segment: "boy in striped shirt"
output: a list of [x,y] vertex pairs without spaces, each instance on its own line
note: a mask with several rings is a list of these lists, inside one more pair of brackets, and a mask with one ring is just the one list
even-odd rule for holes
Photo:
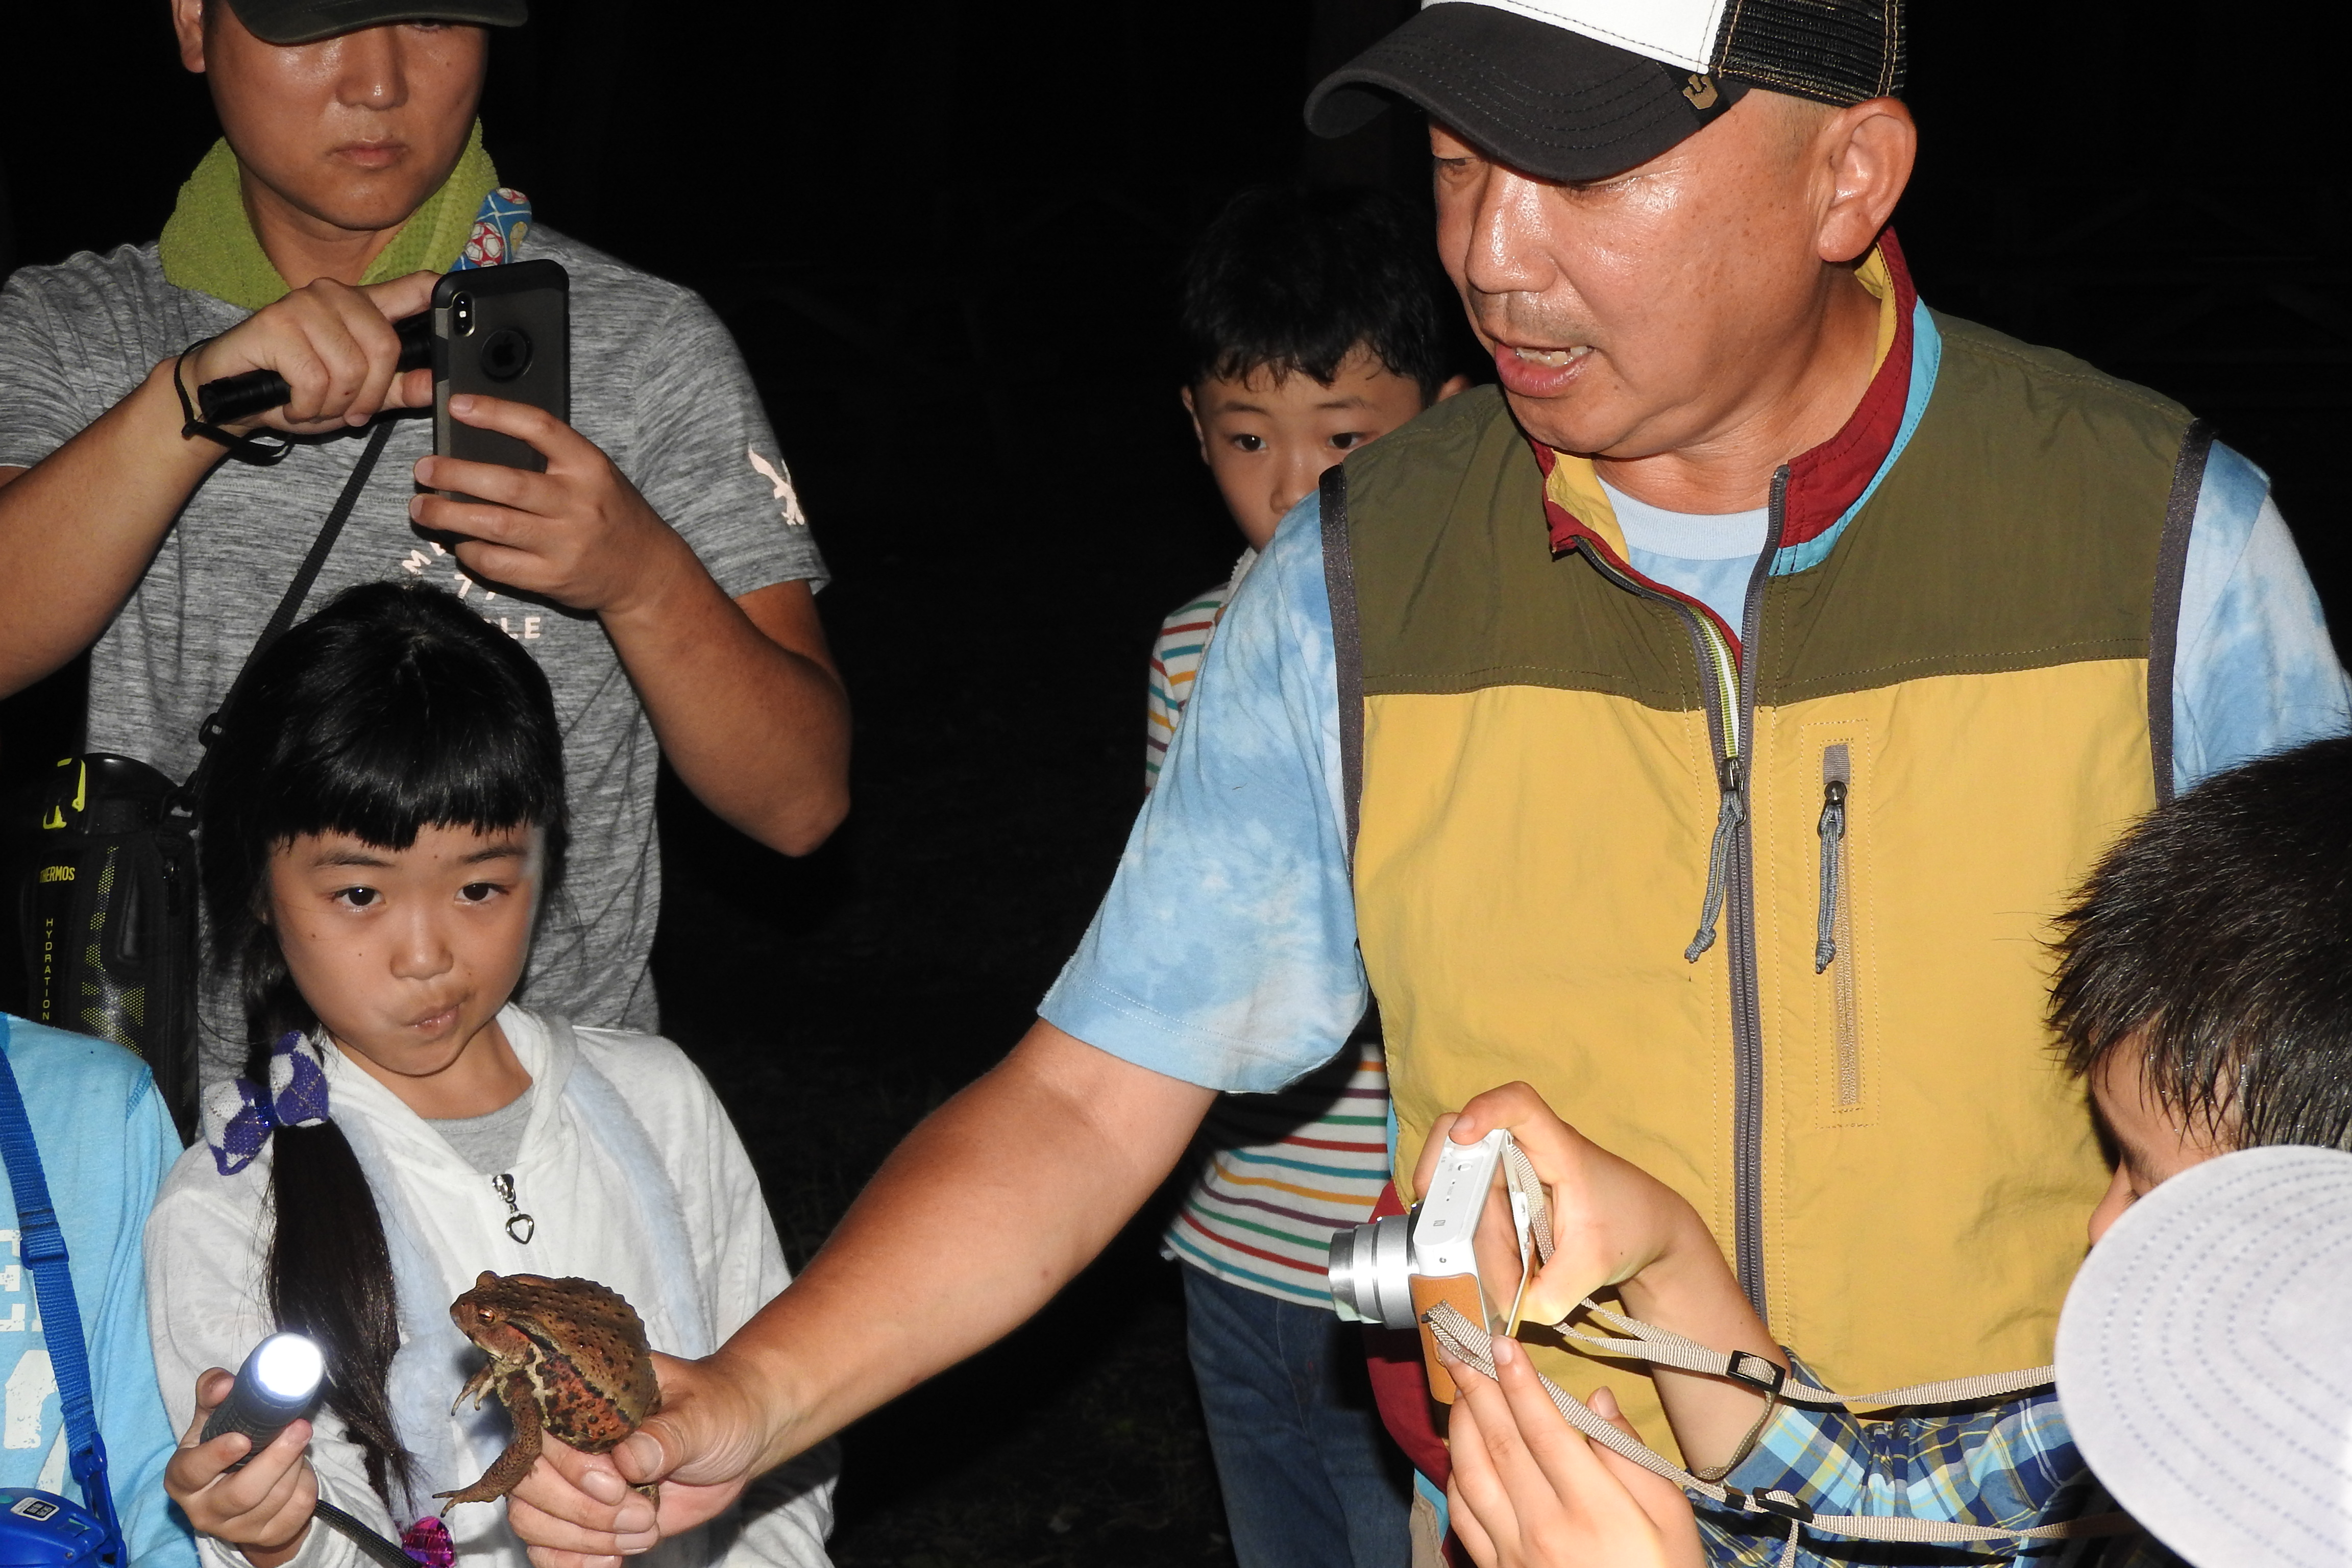
[[[1383,1433],[1365,1379],[1360,1338],[1332,1311],[1324,1267],[1330,1234],[1368,1218],[1390,1174],[1387,1086],[1379,1041],[1367,1037],[1286,1091],[1222,1099],[1202,1127],[1190,1189],[1165,1237],[1165,1249],[1184,1264],[1189,1342],[1240,1568],[1401,1568],[1408,1560],[1409,1471]],[[1346,452],[1398,426],[1467,383],[1444,377],[1444,300],[1423,222],[1396,199],[1376,190],[1263,191],[1238,196],[1205,233],[1188,261],[1181,308],[1190,373],[1181,395],[1219,489],[1248,545],[1230,579],[1168,616],[1150,661],[1146,787],[1155,781],[1219,616],[1284,516]]]

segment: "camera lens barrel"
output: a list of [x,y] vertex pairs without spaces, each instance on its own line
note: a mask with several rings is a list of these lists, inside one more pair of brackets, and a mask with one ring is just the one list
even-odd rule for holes
[[1335,1307],[1341,1319],[1402,1330],[1412,1327],[1415,1321],[1411,1288],[1410,1216],[1395,1214],[1334,1233],[1328,1254],[1328,1282]]
[[247,1358],[227,1397],[216,1407],[201,1434],[205,1442],[229,1431],[245,1433],[252,1444],[247,1458],[264,1447],[289,1425],[315,1412],[323,1391],[323,1357],[316,1342],[299,1333],[283,1332],[266,1338]]

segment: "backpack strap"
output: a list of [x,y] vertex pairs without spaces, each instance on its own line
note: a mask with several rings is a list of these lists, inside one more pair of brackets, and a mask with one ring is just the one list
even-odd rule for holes
[[388,442],[395,422],[379,416],[373,431],[307,554],[216,710],[200,724],[199,737],[204,749],[203,757],[180,794],[191,812],[201,799],[203,787],[210,773],[214,743],[220,734],[219,713],[227,710],[244,687],[254,662],[287,631],[297,617]]
[[1360,824],[1364,740],[1364,710],[1360,632],[1348,522],[1345,464],[1332,466],[1323,473],[1318,488],[1324,571],[1330,614],[1337,686],[1337,703],[1348,857],[1352,867]]
[[56,1215],[21,1092],[6,1051],[10,1030],[7,1016],[0,1013],[0,1159],[4,1157],[16,1212],[22,1258],[34,1280],[43,1335],[55,1375],[69,1447],[69,1469],[81,1490],[85,1508],[99,1520],[108,1536],[99,1560],[118,1566],[128,1558],[107,1478],[107,1461],[95,1415],[87,1353],[65,1241]]

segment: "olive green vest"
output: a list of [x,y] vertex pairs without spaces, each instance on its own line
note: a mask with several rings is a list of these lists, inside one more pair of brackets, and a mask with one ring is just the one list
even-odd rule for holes
[[[2169,791],[2170,637],[2205,443],[2181,408],[2063,356],[1941,317],[1941,369],[1908,445],[1817,562],[1767,578],[1742,659],[1745,691],[1713,681],[1695,612],[1612,574],[1591,543],[1554,556],[1543,513],[1545,480],[1528,441],[1491,388],[1453,398],[1327,475],[1323,495],[1362,949],[1387,1032],[1403,1189],[1433,1118],[1492,1086],[1525,1079],[1570,1123],[1682,1192],[1708,1221],[1776,1332],[1836,1387],[1884,1387],[2045,1362],[2061,1299],[2084,1250],[2084,1224],[2107,1179],[2081,1089],[2060,1069],[2045,1022],[2048,923],[2117,833]],[[1720,941],[1695,942],[1722,828]],[[1549,1369],[1583,1389],[1604,1374],[1559,1354]],[[1613,1374],[1628,1408],[1656,1408],[1642,1380]],[[1727,816],[1727,722],[1742,731]]]

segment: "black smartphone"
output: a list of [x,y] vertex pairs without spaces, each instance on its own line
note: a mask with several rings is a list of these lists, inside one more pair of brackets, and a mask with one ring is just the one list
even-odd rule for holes
[[535,406],[570,423],[568,274],[553,259],[534,259],[446,274],[437,284],[432,300],[435,436],[434,454],[543,472],[546,460],[537,450],[513,437],[452,420],[448,399],[456,394],[488,395]]

